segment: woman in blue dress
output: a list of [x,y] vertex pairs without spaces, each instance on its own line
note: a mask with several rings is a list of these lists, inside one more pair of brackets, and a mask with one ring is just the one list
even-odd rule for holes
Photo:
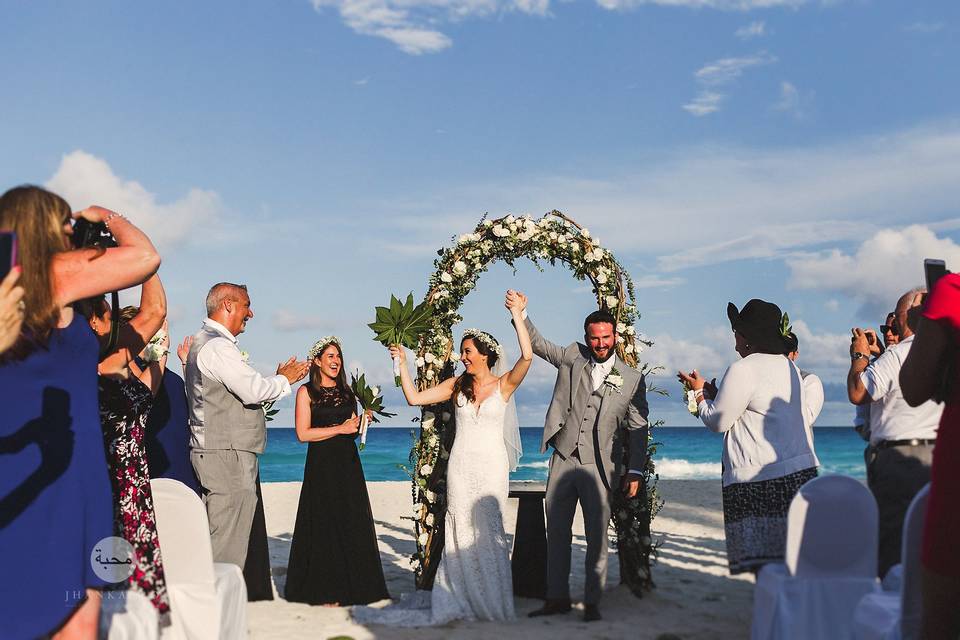
[[[101,432],[97,398],[98,341],[85,320],[75,316],[71,304],[80,299],[141,284],[158,269],[160,258],[148,238],[120,214],[95,206],[73,215],[64,199],[39,187],[27,186],[10,189],[0,197],[0,229],[17,233],[24,300],[24,317],[19,339],[0,358],[0,539],[0,618],[3,638],[33,638],[55,633],[64,638],[96,638],[102,581],[93,571],[96,543],[113,534],[111,490]],[[105,223],[119,244],[116,248],[71,250],[72,218]]]

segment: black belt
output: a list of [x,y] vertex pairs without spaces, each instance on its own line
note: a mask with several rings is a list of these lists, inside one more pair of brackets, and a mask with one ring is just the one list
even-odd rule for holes
[[916,439],[890,440],[882,440],[872,446],[876,449],[883,449],[895,447],[910,446],[935,445],[936,441],[935,439]]

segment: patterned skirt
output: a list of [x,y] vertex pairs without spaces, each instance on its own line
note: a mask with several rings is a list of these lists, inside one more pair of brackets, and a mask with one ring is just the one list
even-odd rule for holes
[[791,501],[803,484],[817,476],[817,468],[809,468],[781,477],[763,481],[732,484],[722,488],[724,521],[729,569],[731,575],[759,569],[763,564],[784,561],[786,534],[786,517]]

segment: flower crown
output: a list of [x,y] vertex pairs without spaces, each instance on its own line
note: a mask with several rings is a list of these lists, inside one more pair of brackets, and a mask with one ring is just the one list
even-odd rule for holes
[[475,328],[469,328],[464,331],[463,336],[464,339],[469,338],[479,341],[481,343],[492,351],[496,353],[498,359],[502,359],[503,353],[501,346],[491,334]]
[[323,337],[314,344],[308,352],[308,356],[311,360],[317,357],[331,344],[336,344],[339,348],[341,345],[339,338],[331,335]]

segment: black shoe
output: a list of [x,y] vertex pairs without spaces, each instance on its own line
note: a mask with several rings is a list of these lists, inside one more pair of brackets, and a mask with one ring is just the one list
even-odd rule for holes
[[598,605],[590,605],[588,604],[584,606],[584,613],[583,618],[584,622],[589,622],[601,620],[602,617],[599,610]]
[[544,606],[539,609],[533,611],[528,614],[529,617],[534,617],[554,615],[568,613],[571,609],[571,605],[569,600],[553,600],[549,599],[545,601]]

